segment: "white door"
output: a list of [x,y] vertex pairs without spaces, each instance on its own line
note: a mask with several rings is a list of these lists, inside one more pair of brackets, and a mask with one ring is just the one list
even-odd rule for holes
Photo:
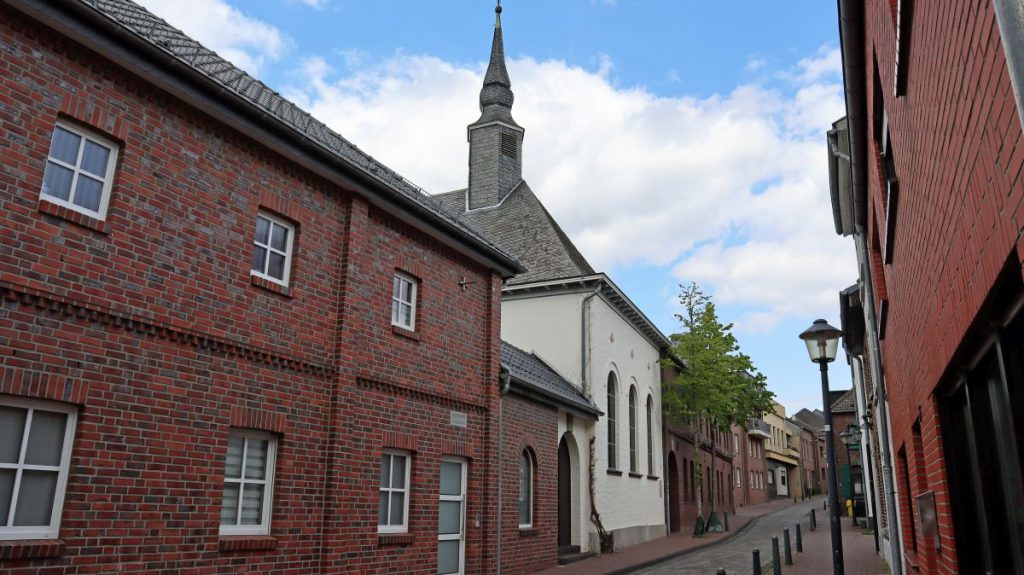
[[778,468],[778,475],[777,492],[778,496],[783,497],[788,496],[789,492],[787,482],[787,474],[785,468]]
[[438,575],[460,575],[464,574],[465,534],[465,517],[467,465],[465,460],[454,458],[443,458],[441,463],[440,478],[439,522],[438,539]]

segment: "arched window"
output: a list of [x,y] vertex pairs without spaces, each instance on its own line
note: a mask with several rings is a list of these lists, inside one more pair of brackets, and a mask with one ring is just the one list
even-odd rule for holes
[[533,514],[533,487],[534,477],[533,461],[529,450],[524,450],[521,455],[519,466],[519,528],[528,528],[532,527]]
[[653,435],[653,397],[648,395],[646,407],[647,437],[647,445],[648,475],[654,476],[654,458]]
[[629,433],[630,465],[630,472],[636,473],[638,469],[637,444],[637,392],[636,387],[631,385],[629,395]]
[[612,469],[617,469],[617,381],[614,373],[609,373],[607,383],[607,394],[608,450],[608,467]]

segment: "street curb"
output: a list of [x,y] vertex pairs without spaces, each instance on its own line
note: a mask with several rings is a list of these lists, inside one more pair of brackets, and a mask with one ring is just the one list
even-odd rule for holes
[[785,507],[757,516],[751,519],[746,525],[724,537],[706,544],[697,546],[682,550],[657,558],[651,559],[626,567],[621,568],[607,573],[604,575],[627,575],[637,570],[647,568],[693,553],[699,551],[704,551],[723,544],[729,541],[733,538],[747,531],[755,525],[760,519],[788,509],[788,507]]

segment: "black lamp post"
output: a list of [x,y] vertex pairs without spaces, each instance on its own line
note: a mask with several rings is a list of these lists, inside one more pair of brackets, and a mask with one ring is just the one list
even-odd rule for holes
[[831,424],[831,412],[829,398],[828,363],[835,360],[839,339],[842,335],[842,331],[830,325],[823,319],[819,319],[799,336],[805,343],[812,362],[818,363],[820,367],[824,417],[824,429],[826,449],[829,515],[831,530],[834,575],[844,575],[844,567],[841,530],[839,518],[838,491],[836,472],[836,465]]
[[853,469],[853,461],[850,454],[851,448],[859,448],[858,429],[855,424],[850,424],[844,432],[840,433],[840,438],[846,449],[849,474],[849,485],[851,505],[851,522],[854,526],[858,526],[856,514],[856,500],[855,481]]

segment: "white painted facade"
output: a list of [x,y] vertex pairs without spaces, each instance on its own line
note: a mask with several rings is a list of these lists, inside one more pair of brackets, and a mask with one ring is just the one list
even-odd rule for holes
[[[533,290],[527,294],[506,293],[502,306],[502,338],[513,345],[536,354],[566,379],[589,396],[605,415],[595,422],[573,417],[573,435],[580,472],[578,486],[573,482],[574,507],[573,542],[585,550],[599,550],[597,530],[590,518],[589,494],[590,440],[594,438],[594,488],[596,507],[605,529],[614,533],[616,549],[666,535],[659,349],[603,295],[591,287],[574,289]],[[608,375],[613,373],[617,382],[617,464],[613,470],[609,465],[608,434]],[[632,474],[630,467],[629,393],[632,386],[636,388],[636,466]],[[652,401],[651,432],[647,428],[647,397]],[[560,437],[567,429],[567,413],[560,416]],[[648,436],[651,440],[651,468],[648,467]]]

